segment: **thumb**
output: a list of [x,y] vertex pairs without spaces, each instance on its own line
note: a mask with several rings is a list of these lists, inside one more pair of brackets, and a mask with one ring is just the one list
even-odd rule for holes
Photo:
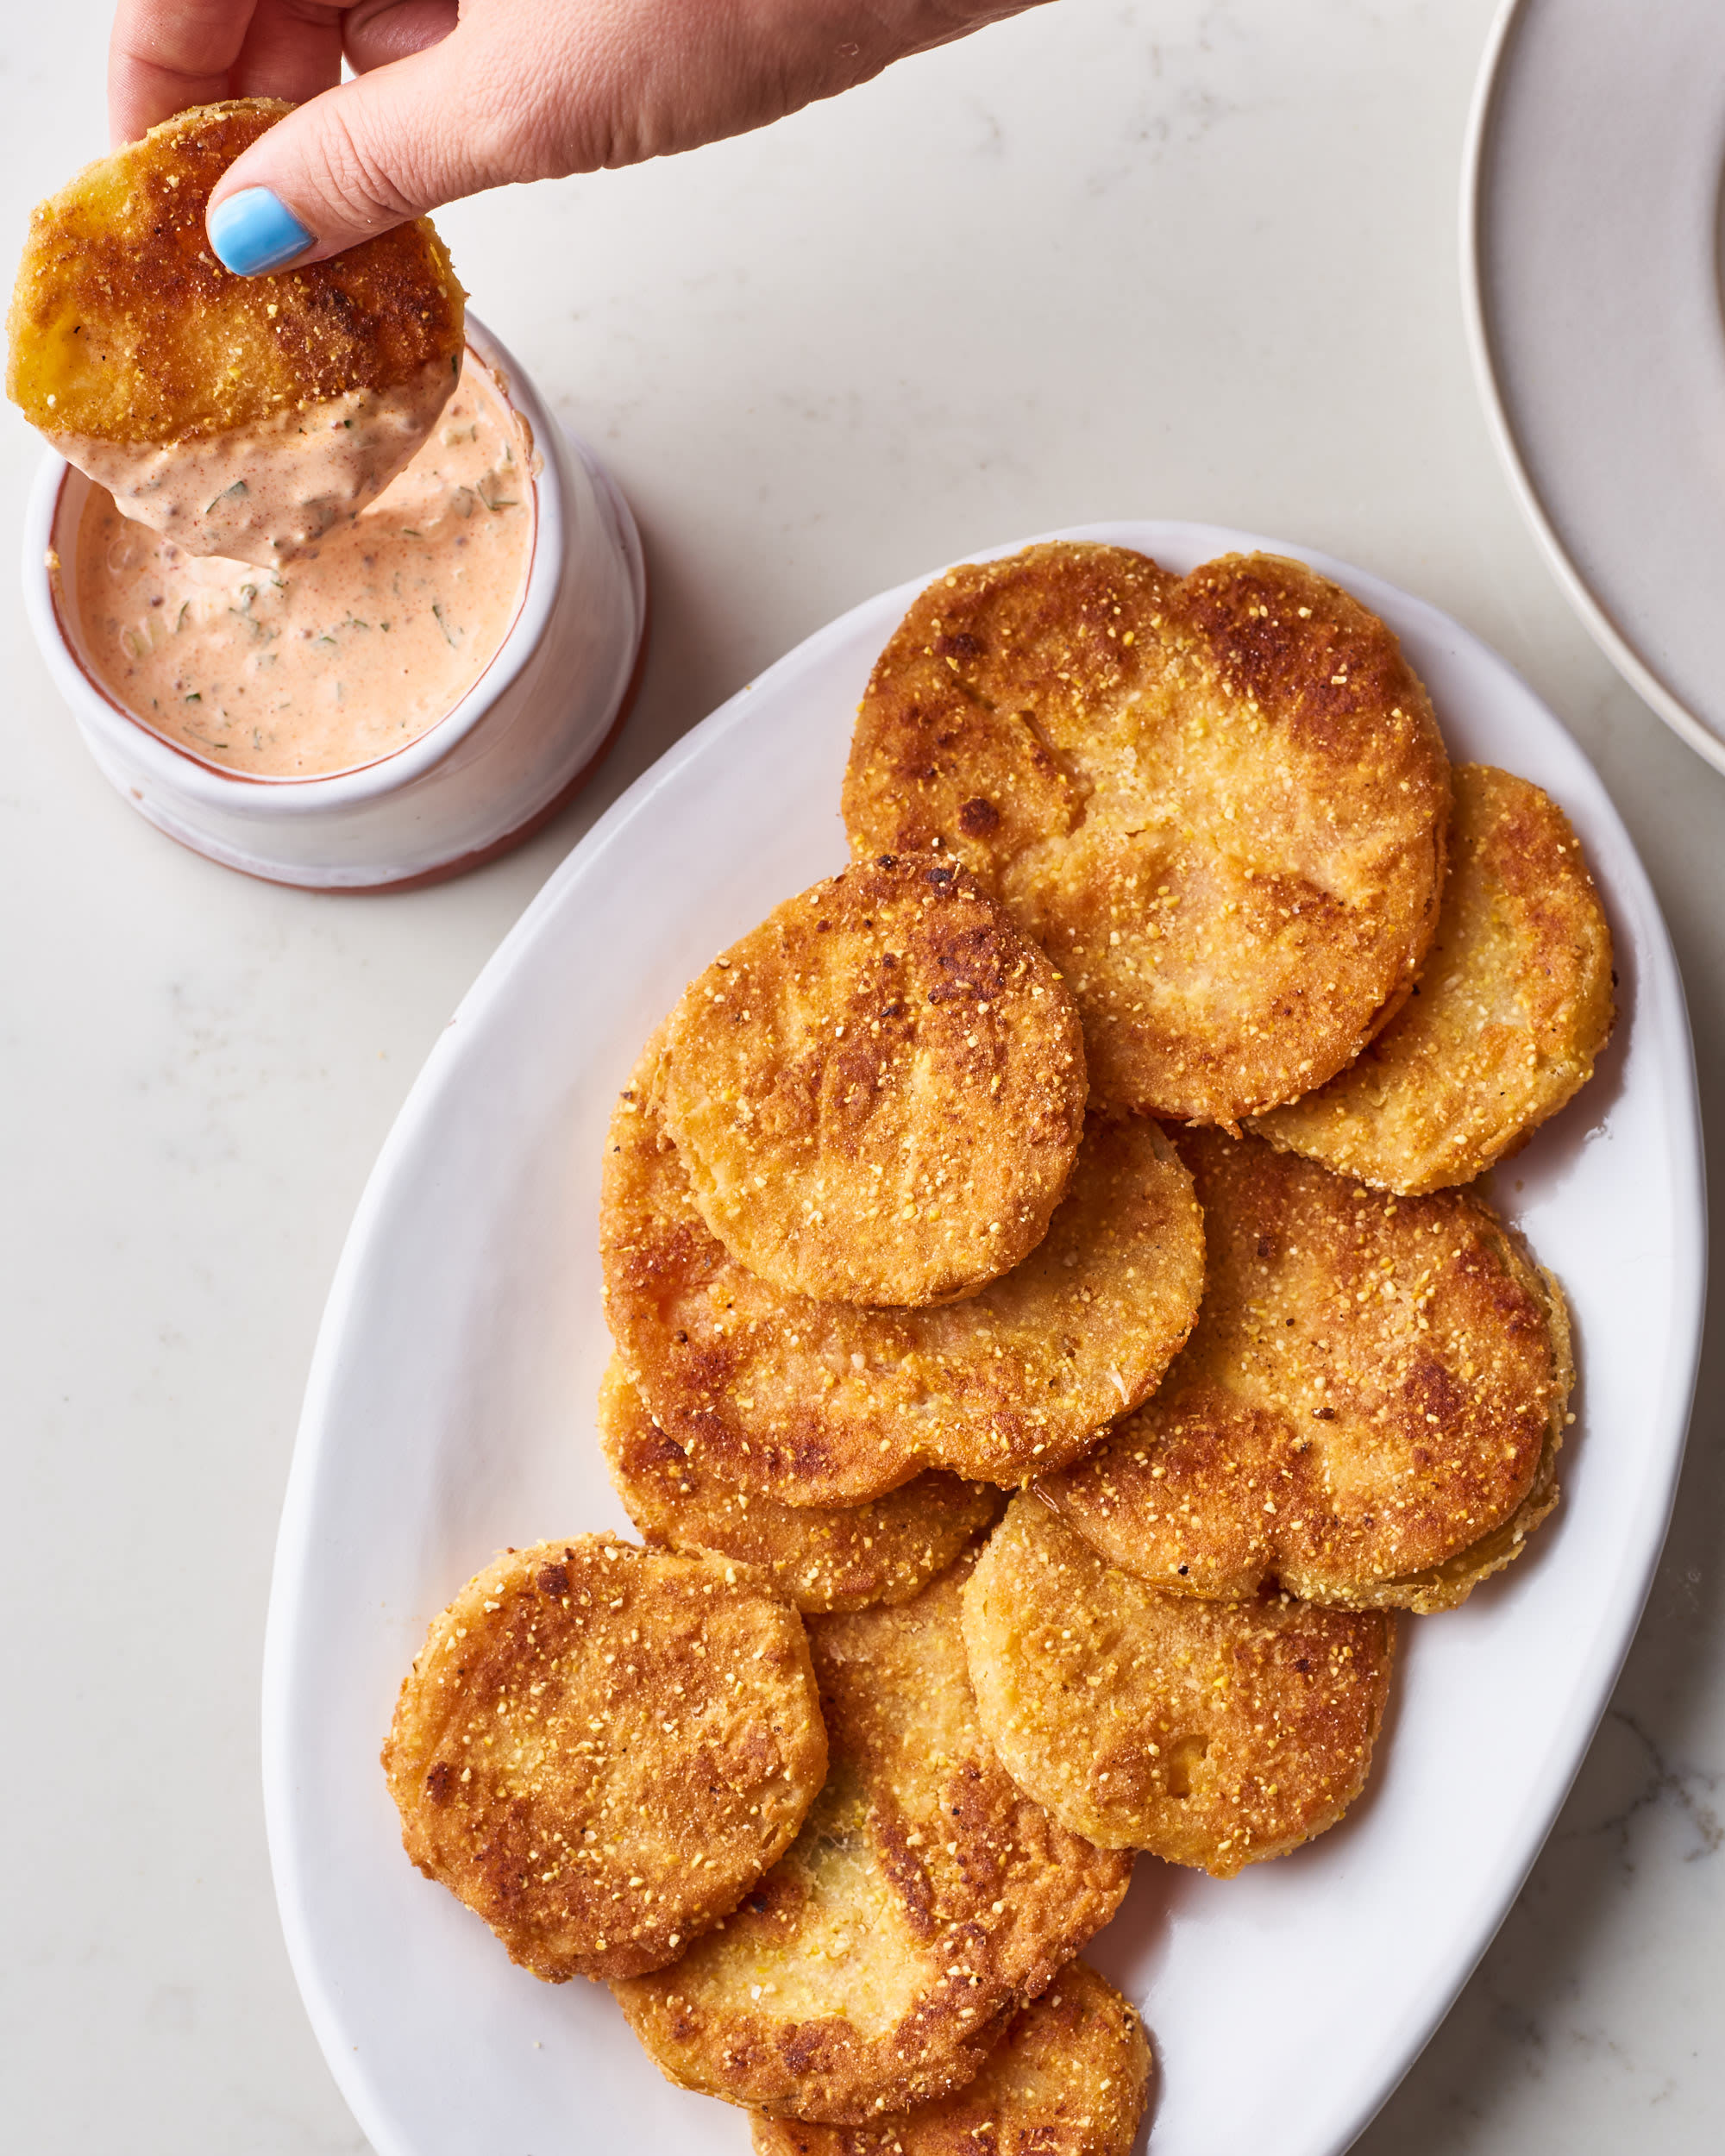
[[459,28],[436,44],[323,93],[269,128],[227,172],[211,195],[205,224],[212,249],[229,271],[250,276],[319,261],[456,198],[529,173],[513,169],[524,123],[505,98],[486,97],[487,68],[476,67]]

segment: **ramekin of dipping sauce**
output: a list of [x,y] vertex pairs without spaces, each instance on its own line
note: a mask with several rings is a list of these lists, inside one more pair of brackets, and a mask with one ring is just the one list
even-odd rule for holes
[[[131,805],[170,836],[227,866],[275,881],[317,888],[384,889],[455,874],[524,838],[571,793],[621,717],[635,676],[646,619],[640,545],[627,507],[592,453],[562,434],[508,352],[469,315],[461,379],[426,444],[361,515],[274,568],[185,553],[170,539],[122,517],[107,492],[54,454],[45,459],[26,516],[24,570],[26,607],[49,667],[98,765]],[[312,444],[308,472],[327,460]]]

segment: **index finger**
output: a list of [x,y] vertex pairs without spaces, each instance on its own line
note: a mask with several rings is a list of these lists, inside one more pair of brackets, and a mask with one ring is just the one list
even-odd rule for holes
[[239,54],[255,10],[256,0],[118,0],[110,41],[108,85],[110,130],[116,146],[137,139],[151,127],[190,105],[218,101],[229,94],[229,71]]

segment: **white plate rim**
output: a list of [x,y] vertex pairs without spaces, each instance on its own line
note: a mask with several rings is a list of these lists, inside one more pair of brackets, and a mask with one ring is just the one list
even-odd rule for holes
[[1725,737],[1690,709],[1650,668],[1592,592],[1561,540],[1525,460],[1496,367],[1483,279],[1482,231],[1487,210],[1484,166],[1492,133],[1502,63],[1530,0],[1502,0],[1492,26],[1471,103],[1462,166],[1459,254],[1464,322],[1473,375],[1490,434],[1513,493],[1551,571],[1582,624],[1615,669],[1665,723],[1710,765],[1725,772]]
[[[1490,662],[1538,707],[1594,787],[1622,847],[1610,894],[1646,936],[1641,1000],[1663,1000],[1675,1050],[1657,1068],[1676,1171],[1672,1194],[1681,1257],[1672,1338],[1684,1347],[1662,1371],[1655,1472],[1645,1480],[1628,1541],[1635,1559],[1621,1577],[1586,1683],[1578,1687],[1524,1815],[1532,1822],[1497,1869],[1477,1881],[1474,1921],[1465,1950],[1432,1971],[1398,2033],[1352,2081],[1357,2091],[1315,2139],[1287,2143],[1283,2156],[1338,2156],[1358,2138],[1418,2057],[1487,1948],[1539,1853],[1584,1759],[1634,1637],[1663,1546],[1681,1467],[1702,1341],[1707,1263],[1705,1200],[1697,1081],[1681,980],[1659,907],[1634,844],[1582,751],[1502,657],[1439,609],[1318,549],[1227,529],[1165,519],[1088,524],[977,548],[959,559],[988,559],[1045,539],[1104,539],[1153,550],[1159,532],[1209,553],[1260,550],[1296,557],[1340,583],[1399,627],[1413,621]],[[312,1531],[315,1485],[352,1302],[375,1232],[421,1125],[436,1112],[446,1078],[521,954],[561,909],[564,890],[620,843],[660,793],[746,719],[755,697],[811,667],[866,614],[906,605],[945,566],[862,602],[815,632],[682,737],[634,782],[560,864],[492,955],[427,1058],[381,1149],[338,1263],[313,1356],[283,1505],[267,1620],[262,1683],[263,1789],[269,1847],[285,1944],[313,2029],[344,2097],[380,2156],[417,2156],[363,2065],[356,2062],[305,1906],[307,1852],[294,1839],[291,1758],[293,1645]]]

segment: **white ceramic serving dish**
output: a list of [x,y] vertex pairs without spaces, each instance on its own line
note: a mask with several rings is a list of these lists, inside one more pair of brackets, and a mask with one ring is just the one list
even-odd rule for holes
[[526,423],[539,454],[534,553],[518,616],[492,664],[451,712],[404,749],[362,768],[309,779],[261,778],[224,769],[168,742],[109,696],[82,657],[76,591],[56,563],[74,559],[77,527],[91,482],[55,454],[46,455],[26,511],[22,578],[27,611],[47,664],[98,766],[131,805],[173,838],[226,865],[268,880],[323,889],[380,889],[436,880],[492,857],[527,836],[568,797],[609,738],[634,681],[646,623],[645,580],[639,541],[627,506],[591,451],[560,429],[518,363],[470,314],[467,340]]
[[[607,1356],[596,1254],[598,1185],[605,1121],[641,1043],[695,969],[782,899],[844,861],[838,793],[856,699],[918,582],[867,602],[787,655],[660,760],[569,856],[498,952],[436,1047],[382,1152],[342,1258],[317,1347],[285,1506],[269,1614],[264,1686],[264,1790],[279,1896],[291,1957],[329,2063],[379,2156],[469,2156],[475,2148],[613,2156],[643,2148],[740,2156],[747,2134],[740,2115],[664,2084],[600,1988],[546,1986],[511,1965],[485,1927],[407,1864],[377,1758],[397,1689],[432,1616],[499,1545],[627,1523],[610,1490],[594,1434],[593,1398]],[[1453,622],[1372,578],[1306,554],[1389,620],[1430,688],[1454,753],[1498,761],[1542,783],[1573,817],[1599,881],[1616,935],[1621,1021],[1590,1090],[1498,1176],[1497,1197],[1562,1278],[1576,1317],[1583,1379],[1564,1462],[1565,1503],[1524,1559],[1452,1615],[1412,1622],[1374,1785],[1345,1824],[1302,1852],[1223,1883],[1142,1858],[1126,1909],[1088,1952],[1144,2009],[1161,2061],[1155,2156],[1334,2155],[1355,2137],[1425,2042],[1496,1927],[1546,1835],[1609,1694],[1660,1550],[1682,1451],[1700,1334],[1705,1235],[1695,1075],[1683,993],[1655,900],[1622,824],[1577,746],[1514,673]],[[1259,541],[1214,528],[1138,522],[1075,533],[1138,547],[1176,568]]]
[[1725,609],[1719,594],[1725,547],[1725,319],[1721,303],[1721,181],[1725,156],[1725,13],[1714,0],[1667,0],[1626,9],[1622,0],[1505,0],[1493,31],[1477,94],[1465,166],[1462,242],[1465,300],[1477,378],[1494,436],[1521,505],[1564,591],[1597,642],[1640,695],[1709,761],[1725,770]]

